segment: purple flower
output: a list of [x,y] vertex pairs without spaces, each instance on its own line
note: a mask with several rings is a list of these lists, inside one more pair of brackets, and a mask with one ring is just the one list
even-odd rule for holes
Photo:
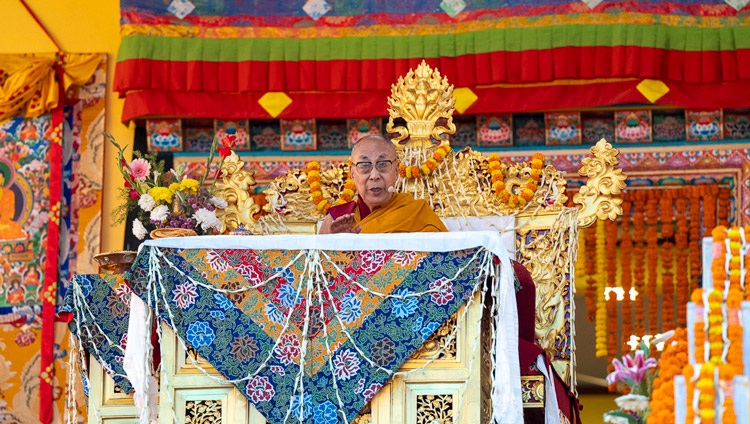
[[645,359],[645,354],[641,349],[635,351],[635,356],[625,355],[622,362],[616,358],[612,360],[615,370],[607,376],[608,383],[611,384],[622,381],[628,384],[640,385],[646,375],[648,369],[657,367],[657,363],[656,359],[652,358]]

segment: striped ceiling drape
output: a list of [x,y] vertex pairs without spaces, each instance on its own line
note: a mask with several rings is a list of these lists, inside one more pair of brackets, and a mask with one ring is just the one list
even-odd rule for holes
[[283,118],[384,116],[390,85],[425,58],[456,86],[469,88],[477,97],[463,113],[513,112],[626,103],[654,103],[688,107],[750,107],[750,87],[750,5],[738,11],[721,0],[646,1],[604,2],[592,9],[582,1],[487,0],[466,2],[466,8],[453,18],[439,8],[440,1],[362,0],[328,0],[331,9],[316,21],[305,13],[302,2],[243,0],[219,2],[195,2],[196,9],[182,19],[168,12],[166,3],[143,0],[121,0],[122,41],[116,66],[115,89],[127,98],[123,120],[160,115],[193,117],[266,118],[273,116],[263,105],[262,97],[269,92],[284,92],[291,102],[278,115]]

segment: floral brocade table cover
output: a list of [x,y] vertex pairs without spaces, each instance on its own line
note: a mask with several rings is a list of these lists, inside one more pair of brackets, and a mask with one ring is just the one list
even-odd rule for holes
[[132,292],[140,297],[151,310],[246,396],[270,423],[295,422],[329,424],[350,422],[435,330],[478,290],[495,280],[500,263],[495,253],[481,246],[453,251],[424,252],[407,250],[359,250],[215,248],[180,248],[178,243],[166,246],[144,245],[128,275]]

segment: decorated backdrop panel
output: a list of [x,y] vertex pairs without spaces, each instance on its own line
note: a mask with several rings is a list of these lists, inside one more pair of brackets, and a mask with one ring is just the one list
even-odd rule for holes
[[[0,346],[0,354],[9,362],[2,378],[11,379],[14,375],[21,380],[1,386],[9,416],[0,422],[62,422],[63,388],[67,379],[67,368],[57,364],[61,341],[66,344],[70,334],[64,325],[57,324],[56,310],[65,294],[71,275],[79,270],[89,272],[95,269],[90,257],[99,250],[103,148],[99,134],[103,129],[105,69],[104,55],[66,55],[67,60],[58,71],[69,86],[65,96],[68,106],[32,118],[14,117],[0,123],[0,173],[2,177],[0,200],[0,324],[4,324],[3,342]],[[34,59],[26,68],[14,60],[16,73],[7,77],[17,84],[39,65]],[[0,57],[0,65],[8,61],[7,57]],[[49,90],[62,88],[47,84]],[[54,81],[55,73],[46,75]],[[33,71],[31,76],[42,77]],[[37,106],[31,98],[30,106]]]
[[[170,7],[176,3],[121,0],[122,43],[118,55],[115,89],[127,95],[123,120],[146,115],[213,116],[236,119],[277,117],[287,118],[383,116],[390,85],[424,59],[458,87],[468,87],[477,98],[464,92],[463,106],[473,113],[522,111],[645,101],[684,106],[705,106],[720,100],[725,107],[748,105],[732,91],[750,86],[750,17],[743,3],[717,0],[656,2],[647,0],[620,2],[549,1],[538,2],[489,0],[476,2],[406,1],[354,1],[262,2],[243,0],[228,2],[193,2],[195,9],[184,14]],[[445,7],[454,3],[466,3],[464,8]]]

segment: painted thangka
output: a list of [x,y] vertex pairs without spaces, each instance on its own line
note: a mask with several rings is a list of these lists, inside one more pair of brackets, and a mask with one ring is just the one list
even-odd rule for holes
[[[63,422],[59,412],[64,410],[65,396],[61,396],[67,379],[67,369],[64,363],[69,333],[63,323],[55,323],[56,315],[44,320],[42,299],[48,299],[52,311],[58,309],[73,273],[97,271],[91,257],[100,251],[103,147],[101,133],[104,129],[106,66],[103,56],[90,60],[90,69],[80,75],[87,84],[69,86],[65,98],[68,105],[60,115],[59,125],[54,125],[54,113],[31,118],[15,117],[0,123],[0,171],[2,175],[0,210],[0,361],[0,385],[2,392],[0,422],[35,422],[45,416],[56,422]],[[51,290],[43,290],[48,262],[47,242],[53,228],[57,242],[57,276]],[[58,142],[58,161],[49,156],[51,147]],[[59,187],[58,201],[51,202],[54,186]],[[58,182],[53,184],[53,167],[59,167]],[[40,381],[53,387],[40,392]],[[86,406],[82,397],[75,403]]]
[[[121,369],[126,327],[121,325],[127,314],[126,299],[133,291],[192,348],[237,387],[271,423],[296,421],[332,424],[351,421],[425,340],[487,281],[490,275],[497,275],[498,257],[483,247],[444,252],[428,252],[393,250],[360,250],[350,251],[275,249],[270,250],[174,248],[145,245],[128,275],[131,288],[115,276],[77,275],[67,301],[77,317],[71,329],[85,345],[97,338],[102,366],[116,378]],[[502,290],[513,291],[511,282]],[[110,336],[106,342],[101,333]]]

